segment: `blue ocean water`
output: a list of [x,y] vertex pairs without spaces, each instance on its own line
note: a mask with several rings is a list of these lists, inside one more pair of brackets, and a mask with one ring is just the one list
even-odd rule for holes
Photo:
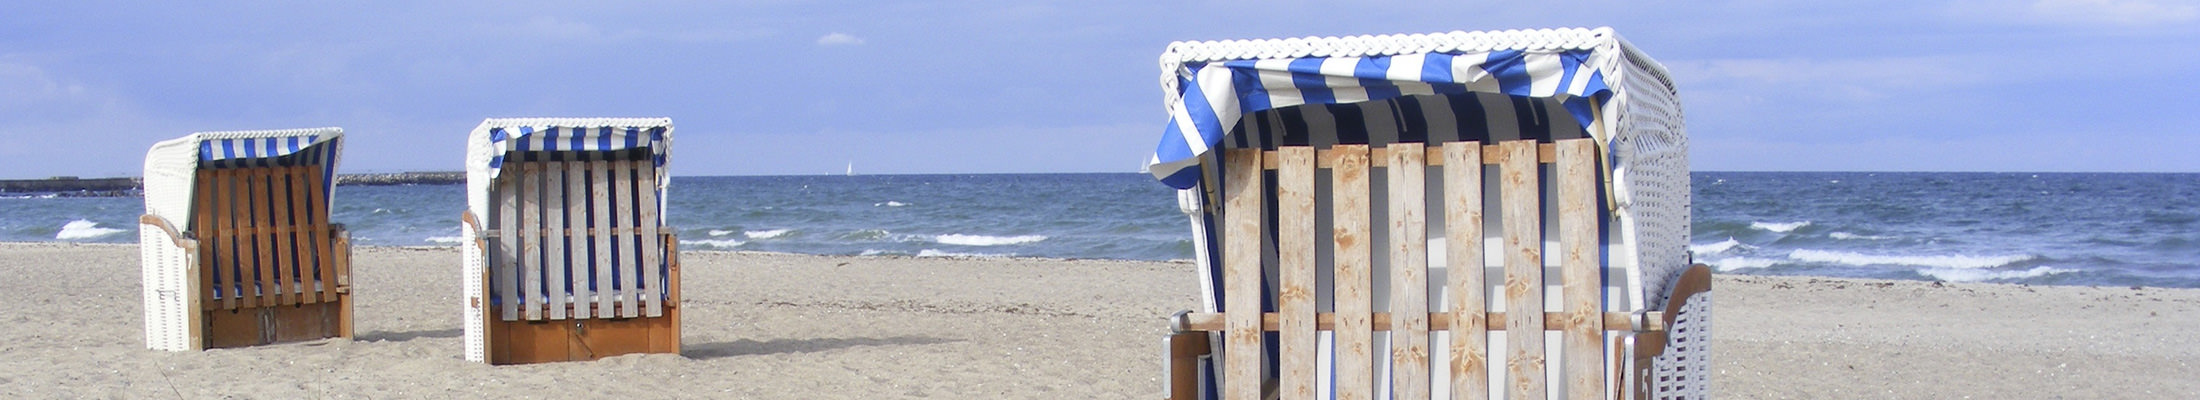
[[[2073,285],[2134,285],[2200,288],[2200,174],[1827,173],[1695,172],[1694,249],[1697,259],[1727,273]],[[992,174],[732,177],[675,177],[668,215],[687,249],[745,250],[842,255],[981,256],[1166,260],[1193,258],[1190,231],[1171,190],[1140,174]],[[456,245],[464,191],[461,185],[341,186],[332,219],[350,226],[358,243],[368,245]],[[0,198],[0,241],[133,242],[142,198],[78,198],[32,195]]]

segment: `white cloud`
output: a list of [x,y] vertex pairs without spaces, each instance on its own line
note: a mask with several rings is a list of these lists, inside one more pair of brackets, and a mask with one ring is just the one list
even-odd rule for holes
[[849,34],[837,32],[833,32],[817,39],[816,44],[823,46],[854,45],[860,45],[864,43],[864,39]]
[[1963,1],[1953,4],[1950,11],[1959,18],[1968,19],[1974,18],[2018,23],[2092,27],[2147,27],[2200,21],[2200,7],[2186,1],[2172,0],[2037,0],[2028,4],[1998,1]]

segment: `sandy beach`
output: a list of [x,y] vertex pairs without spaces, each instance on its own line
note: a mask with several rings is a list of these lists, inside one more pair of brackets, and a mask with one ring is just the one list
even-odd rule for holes
[[[742,398],[868,399],[877,398],[1158,398],[1160,342],[1166,315],[1197,304],[1190,263],[1069,260],[852,257],[710,252],[683,252],[686,318],[683,355],[626,356],[590,362],[494,367],[462,361],[457,249],[362,247],[355,256],[357,339],[172,354],[144,349],[135,245],[0,244],[0,309],[8,310],[0,334],[0,394],[10,398]],[[1715,283],[1714,390],[1718,398],[2192,398],[2200,393],[2200,348],[2191,344],[2200,322],[2200,290],[2120,287],[2060,287],[1721,275]]]

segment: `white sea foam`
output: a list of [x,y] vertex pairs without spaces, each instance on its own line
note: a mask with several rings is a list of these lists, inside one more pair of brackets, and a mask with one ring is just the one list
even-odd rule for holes
[[436,237],[430,237],[425,239],[426,242],[440,244],[454,245],[463,243],[465,239],[461,236],[438,236]]
[[962,257],[993,258],[1008,257],[1013,254],[975,253],[969,253],[949,252],[932,249],[923,249],[917,255],[917,257]]
[[1897,239],[1896,237],[1890,236],[1861,235],[1844,232],[1831,232],[1828,237],[1839,240],[1886,240]]
[[84,219],[79,219],[66,223],[54,237],[59,240],[89,239],[117,233],[125,231],[121,229],[102,228],[95,222]]
[[889,201],[881,203],[875,203],[874,206],[877,207],[900,207],[907,206],[908,204],[896,201]]
[[734,239],[719,239],[717,240],[680,240],[681,244],[687,245],[708,246],[718,248],[731,248],[739,246],[747,242]]
[[769,239],[781,237],[792,231],[790,229],[775,229],[771,230],[751,231],[743,232],[744,236],[752,240],[761,239]]
[[1724,241],[1716,243],[1699,245],[1689,245],[1689,250],[1697,256],[1702,256],[1719,254],[1738,247],[1746,248],[1751,247],[1743,244],[1732,238],[1730,238]]
[[1757,269],[1766,268],[1779,263],[1784,260],[1769,258],[1739,257],[1731,257],[1722,259],[1704,261],[1720,272],[1730,272],[1743,269]]
[[2042,266],[2024,270],[2011,271],[1951,268],[1931,268],[1917,271],[1921,274],[1945,281],[1956,282],[1977,282],[1981,281],[2034,278],[2048,275],[2075,272],[2070,270]]
[[867,249],[858,254],[861,256],[874,256],[890,254],[900,254],[899,252],[895,252],[891,251],[875,249]]
[[731,230],[709,230],[707,235],[714,237],[724,236],[736,232]]
[[1957,255],[1915,256],[1891,256],[1805,249],[1792,252],[1788,258],[1799,261],[1863,266],[1868,265],[1900,265],[1947,269],[1980,269],[1997,267],[2035,259],[2033,255],[1979,256]]
[[943,244],[967,246],[991,246],[1021,244],[1046,240],[1048,236],[1036,235],[1004,236],[968,235],[956,234],[938,235],[933,241]]
[[1777,223],[1759,222],[1752,222],[1751,228],[1763,230],[1778,233],[1785,233],[1793,231],[1797,229],[1811,225],[1811,221],[1802,221],[1798,222]]

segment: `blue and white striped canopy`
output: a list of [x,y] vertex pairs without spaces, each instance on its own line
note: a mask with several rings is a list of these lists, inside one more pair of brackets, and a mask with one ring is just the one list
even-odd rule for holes
[[[1606,72],[1594,66],[1595,51],[1585,48],[1557,49],[1497,49],[1477,52],[1472,48],[1389,55],[1319,56],[1214,60],[1164,64],[1175,68],[1172,101],[1167,105],[1170,118],[1147,168],[1156,178],[1175,188],[1191,188],[1200,180],[1199,158],[1220,145],[1247,114],[1304,105],[1392,102],[1391,109],[1413,109],[1428,114],[1452,113],[1459,108],[1396,106],[1397,100],[1415,96],[1438,95],[1453,99],[1475,99],[1468,93],[1489,93],[1556,100],[1569,110],[1580,127],[1589,126],[1592,106],[1588,99],[1611,92]],[[1534,121],[1510,121],[1513,126],[1542,124]],[[1406,125],[1405,116],[1394,114],[1398,126]]]
[[194,198],[196,170],[253,167],[321,165],[323,198],[333,198],[336,170],[341,157],[344,131],[339,127],[319,128],[242,131],[201,132],[156,143],[148,152],[145,168],[144,183],[148,212],[188,227],[191,202]]
[[[468,179],[468,209],[476,215],[487,216],[489,183],[499,176],[507,157],[523,157],[527,160],[568,161],[600,160],[609,157],[648,157],[655,171],[657,190],[664,190],[671,180],[667,171],[673,128],[670,118],[490,118],[469,133],[466,160]],[[660,204],[666,196],[659,196]]]

